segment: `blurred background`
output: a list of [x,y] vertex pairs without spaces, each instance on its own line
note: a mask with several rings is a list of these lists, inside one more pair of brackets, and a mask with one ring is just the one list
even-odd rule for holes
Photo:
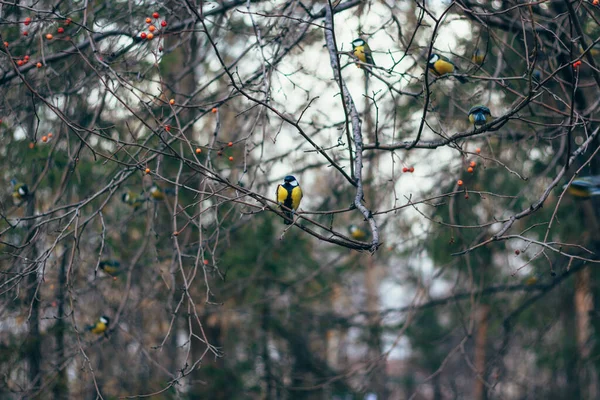
[[[0,2],[0,153],[2,158],[0,210],[0,399],[85,399],[150,398],[163,399],[599,399],[598,222],[600,183],[598,124],[600,76],[598,53],[600,11],[596,1],[324,1],[57,1]],[[295,175],[304,194],[293,225],[285,225],[274,194],[286,175]],[[360,37],[368,43],[375,65],[356,64],[351,41]],[[426,71],[432,53],[454,66],[448,75]],[[488,107],[487,124],[475,127],[468,118],[472,106]],[[357,208],[357,181],[363,186],[362,211]]]

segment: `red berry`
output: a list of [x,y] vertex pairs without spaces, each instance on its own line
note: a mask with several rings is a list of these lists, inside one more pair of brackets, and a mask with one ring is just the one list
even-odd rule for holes
[[25,18],[24,23],[25,26],[27,26],[31,23],[31,19],[32,18],[29,17]]
[[46,33],[46,38],[47,40],[51,40],[53,39],[53,35],[49,33],[47,35]]
[[150,33],[148,35],[147,33],[147,38],[148,40],[152,40],[154,38],[154,34]]
[[149,24],[152,22],[151,17],[150,19],[149,17],[145,19],[145,21],[148,25]]
[[520,255],[520,250],[516,249],[518,250],[515,250],[515,255]]
[[233,145],[233,142],[229,142],[228,145],[230,147],[234,146]]
[[9,47],[9,43],[6,41],[3,43],[5,47]]
[[169,132],[170,132],[171,128],[170,125],[166,125],[165,128],[166,131]]
[[58,33],[60,34],[64,33],[64,29],[63,27],[59,27],[57,30]]
[[[211,112],[213,113],[217,113],[217,108],[212,108]],[[8,45],[7,46],[8,48]]]
[[140,36],[142,39],[146,39],[147,35],[145,32],[142,32],[140,35]]
[[231,155],[229,158],[229,161],[233,161],[234,159]]
[[71,18],[67,18],[64,23],[64,24],[68,26],[72,21],[72,19]]
[[415,169],[413,168],[415,167],[411,167],[408,169],[410,173],[413,173]]
[[458,186],[462,186],[464,182],[462,180],[458,180],[457,182]]
[[208,260],[204,260],[203,263],[204,265],[208,265],[209,263],[209,261]]
[[409,169],[407,167],[403,167],[402,172],[404,173],[408,172]]
[[477,164],[473,161],[471,161],[469,165],[474,168],[476,165]]
[[467,171],[470,173],[473,173],[474,171],[475,170],[471,167],[468,167]]
[[158,19],[160,16],[158,12],[155,12],[152,14],[153,18]]
[[153,25],[150,25],[148,28],[150,32],[154,32],[156,29],[157,28]]
[[24,31],[23,34],[23,36],[28,36],[28,31]]
[[218,151],[217,154],[219,156],[220,156],[224,153],[222,151]]
[[23,60],[18,60],[17,63],[18,66],[22,66],[24,64]]
[[36,65],[37,68],[41,68],[43,66],[41,62],[38,62]]
[[481,153],[481,149],[480,148],[476,148],[476,153],[479,154]]
[[162,28],[163,27],[166,27],[167,26],[167,22],[163,20],[161,23]]

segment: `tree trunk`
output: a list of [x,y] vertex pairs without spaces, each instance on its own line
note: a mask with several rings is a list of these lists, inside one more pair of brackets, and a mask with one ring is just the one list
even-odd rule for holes
[[69,399],[69,391],[66,370],[67,367],[61,368],[65,360],[65,340],[64,336],[65,328],[65,324],[64,320],[65,316],[65,303],[66,269],[69,256],[66,248],[61,261],[58,278],[57,299],[58,306],[57,315],[57,321],[55,325],[56,355],[56,364],[59,369],[57,379],[53,386],[53,396],[55,400]]
[[485,386],[482,379],[485,379],[486,361],[486,349],[489,320],[490,306],[486,304],[481,304],[479,308],[476,337],[475,338],[475,350],[474,361],[476,370],[480,377],[475,377],[474,386],[474,391],[473,400],[484,400],[486,397],[486,393]]

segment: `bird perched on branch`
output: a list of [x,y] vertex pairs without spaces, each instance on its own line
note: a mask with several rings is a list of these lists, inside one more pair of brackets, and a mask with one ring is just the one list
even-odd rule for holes
[[353,224],[348,227],[348,230],[350,234],[350,235],[353,239],[360,240],[366,240],[368,236],[368,232]]
[[566,183],[563,187],[563,190],[566,189],[568,193],[575,197],[584,198],[591,198],[589,197],[600,195],[600,176],[596,175],[597,176],[593,176],[581,177],[576,179],[572,181],[570,185]]
[[141,194],[135,194],[135,193],[131,191],[126,191],[122,196],[122,201],[136,210],[140,208],[146,200]]
[[473,53],[471,60],[474,64],[478,65],[482,65],[485,59],[485,54],[486,53],[482,52],[478,47]]
[[[361,38],[356,38],[352,43],[352,53],[359,61],[370,64],[374,66],[376,65],[374,61],[372,56],[372,52],[369,46],[366,41]],[[362,64],[355,64],[359,68],[363,68]]]
[[161,189],[158,185],[154,184],[148,189],[150,195],[153,199],[157,201],[161,201],[165,199],[166,195],[166,194],[173,195],[176,193],[171,189]]
[[482,105],[478,105],[473,107],[469,110],[468,117],[470,122],[474,124],[475,128],[479,126],[485,125],[492,117],[491,112],[488,108]]
[[104,260],[100,261],[99,266],[99,268],[103,270],[106,273],[113,276],[118,275],[121,271],[120,266],[120,262],[116,260],[108,259],[110,260]]
[[15,181],[17,180],[12,178],[10,182],[13,190],[12,194],[13,200],[16,204],[20,203],[25,200],[26,200],[30,193],[28,188],[26,184],[19,182]]
[[[283,224],[290,225],[293,223],[293,214],[299,207],[303,194],[298,182],[294,176],[289,175],[284,178],[284,183],[279,185],[276,190],[276,198],[281,210],[283,211],[286,217]],[[283,207],[290,209],[286,211]]]
[[[447,58],[441,55],[434,53],[432,53],[430,58],[428,62],[428,68],[434,75],[438,76],[442,76],[446,74],[452,74],[459,69],[454,63]],[[459,76],[455,77],[462,83],[469,82],[466,78]]]
[[110,320],[109,318],[105,316],[101,316],[94,324],[87,327],[86,330],[91,332],[95,334],[100,334],[105,333],[108,328]]

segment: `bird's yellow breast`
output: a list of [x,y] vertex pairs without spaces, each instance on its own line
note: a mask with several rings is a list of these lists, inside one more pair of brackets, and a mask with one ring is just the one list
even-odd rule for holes
[[358,58],[361,62],[367,62],[365,50],[364,46],[358,46],[356,47],[355,47],[353,52],[354,56]]
[[91,330],[91,332],[95,334],[99,334],[105,332],[107,328],[106,324],[102,323],[103,322],[98,322]]
[[570,185],[567,190],[570,194],[576,197],[588,198],[591,197],[590,191],[585,189],[581,189],[577,188],[572,185]]
[[297,186],[292,189],[291,197],[292,201],[292,207],[290,207],[294,210],[298,209],[299,206],[303,195],[301,188]]
[[455,66],[451,63],[447,61],[440,59],[433,64],[433,68],[429,69],[434,73],[438,75],[442,75],[450,73],[453,73],[455,69]]

